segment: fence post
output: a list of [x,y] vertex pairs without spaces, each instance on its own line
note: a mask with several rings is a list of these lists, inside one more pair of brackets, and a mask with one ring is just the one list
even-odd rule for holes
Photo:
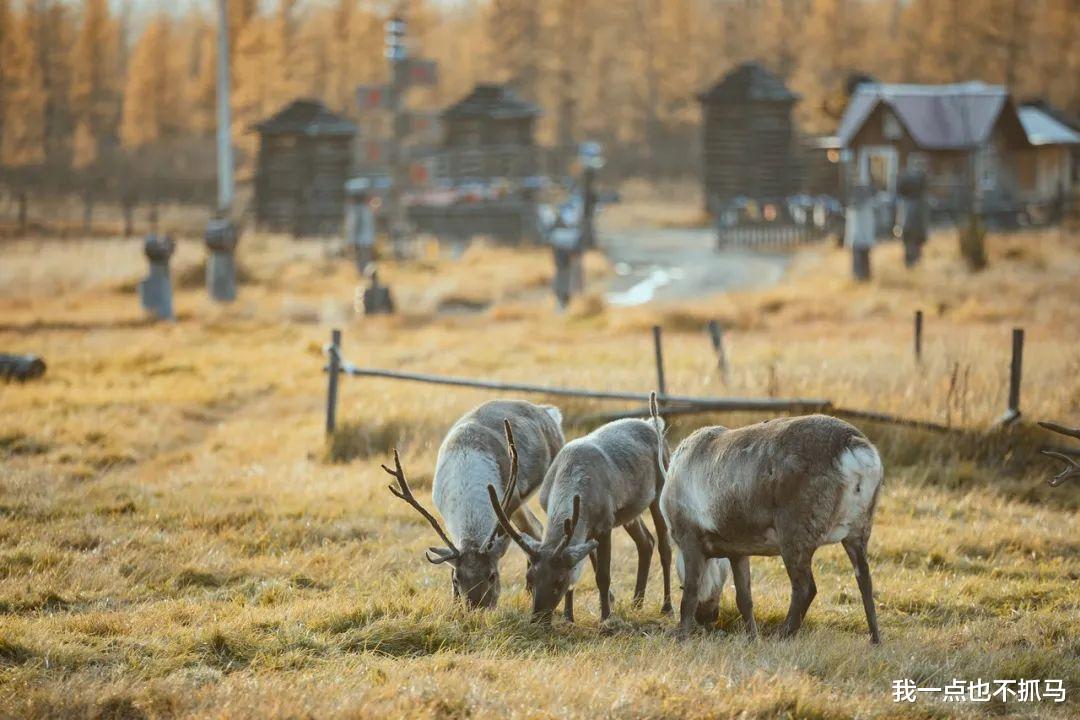
[[727,385],[728,379],[728,365],[723,344],[723,332],[719,323],[715,319],[708,322],[708,330],[714,350],[717,356],[718,368],[721,373],[722,381]]
[[1024,339],[1024,328],[1012,328],[1012,352],[1010,370],[1009,386],[1008,409],[1002,420],[1002,424],[1010,424],[1020,418],[1020,393],[1022,374],[1022,363]]
[[334,432],[336,425],[336,412],[339,376],[341,365],[340,361],[341,329],[332,329],[331,340],[328,352],[329,360],[327,367],[328,377],[327,403],[326,410],[326,431],[327,437]]
[[916,310],[914,317],[914,351],[916,362],[921,362],[922,344],[923,318],[923,310]]
[[660,325],[653,325],[653,335],[657,376],[657,388],[662,402],[667,393],[666,389],[662,345],[662,331]]

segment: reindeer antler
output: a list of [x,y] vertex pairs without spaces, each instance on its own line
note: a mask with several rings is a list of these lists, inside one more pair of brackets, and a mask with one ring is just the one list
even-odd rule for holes
[[[517,449],[509,419],[504,419],[504,428],[510,459],[510,473],[501,505],[504,515],[509,515],[511,501],[516,491],[519,466]],[[489,548],[502,531],[501,524],[497,524],[489,536],[484,546]]]
[[573,499],[573,504],[572,517],[564,520],[563,524],[564,536],[561,540],[555,552],[556,555],[562,552],[569,544],[572,539],[580,518],[580,495],[575,495]]
[[[1072,478],[1080,478],[1080,463],[1065,453],[1045,449],[1040,451],[1043,454],[1056,459],[1066,464],[1066,468],[1059,474],[1047,480],[1048,485],[1055,487]],[[1080,439],[1080,427],[1070,428],[1053,422],[1039,421],[1038,424],[1047,430],[1070,437]]]
[[385,464],[380,467],[397,480],[397,488],[393,485],[388,486],[391,493],[411,506],[424,517],[447,546],[453,554],[444,557],[440,556],[433,559],[430,554],[426,556],[430,563],[440,563],[460,556],[460,552],[441,527],[435,517],[422,506],[413,494],[402,469],[397,448],[394,448],[394,454],[395,470],[391,469]]
[[521,535],[514,529],[506,515],[500,502],[494,485],[488,484],[487,489],[490,502],[495,513],[498,523],[502,529],[523,551],[530,558],[535,559],[538,555],[523,539]]

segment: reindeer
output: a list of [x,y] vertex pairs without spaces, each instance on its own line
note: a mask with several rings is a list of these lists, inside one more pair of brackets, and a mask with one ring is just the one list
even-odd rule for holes
[[[817,591],[812,572],[812,554],[822,545],[841,542],[853,565],[873,644],[880,640],[866,550],[883,473],[879,453],[858,429],[843,421],[822,414],[773,420],[733,430],[717,426],[701,428],[680,443],[671,458],[660,503],[685,567],[684,590],[680,610],[679,634],[684,637],[692,631],[707,560],[725,556],[731,563],[737,606],[751,637],[758,635],[752,605],[749,558],[753,555],[782,556],[793,589],[788,614],[779,634],[785,638],[796,634]],[[663,435],[653,392],[649,406],[658,438]]]
[[438,452],[432,491],[433,500],[449,529],[448,534],[413,495],[401,466],[398,451],[394,450],[395,469],[382,466],[397,482],[388,488],[397,497],[409,504],[427,520],[444,543],[444,547],[431,547],[424,556],[433,564],[447,563],[450,567],[454,599],[464,596],[468,606],[475,608],[494,608],[500,592],[499,561],[510,545],[489,506],[485,488],[498,487],[500,511],[531,537],[540,538],[543,528],[525,503],[540,485],[554,457],[564,443],[560,412],[556,407],[513,400],[498,400],[483,404],[462,416],[450,429]]
[[548,624],[559,601],[565,598],[564,617],[573,622],[573,589],[580,576],[586,555],[592,559],[600,598],[601,622],[610,616],[611,529],[622,525],[634,541],[638,552],[638,566],[633,601],[637,607],[643,604],[654,541],[640,516],[648,507],[654,519],[664,580],[663,612],[671,612],[670,591],[671,549],[659,503],[663,477],[656,463],[667,455],[647,421],[626,418],[603,426],[586,436],[567,443],[554,459],[541,487],[540,499],[549,519],[542,543],[515,532],[502,508],[494,484],[488,487],[489,501],[504,532],[521,547],[530,560],[528,578],[533,597],[532,618]]
[[[1069,479],[1080,479],[1080,464],[1071,457],[1063,452],[1043,448],[1042,453],[1065,463],[1065,469],[1057,475],[1047,480],[1047,484],[1054,488]],[[1071,428],[1047,421],[1038,421],[1040,426],[1053,432],[1080,440],[1080,427]]]

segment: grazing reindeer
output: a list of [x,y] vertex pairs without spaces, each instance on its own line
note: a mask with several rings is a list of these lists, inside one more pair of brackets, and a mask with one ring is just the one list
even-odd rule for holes
[[[1062,452],[1044,449],[1043,454],[1057,459],[1066,465],[1065,469],[1057,475],[1046,481],[1052,487],[1057,487],[1067,480],[1073,478],[1080,479],[1080,463]],[[1080,439],[1080,427],[1071,428],[1050,422],[1041,421],[1037,423],[1044,428],[1069,437]]]
[[656,525],[664,582],[664,612],[670,612],[670,574],[671,550],[658,499],[664,481],[656,460],[664,461],[666,449],[645,420],[627,419],[611,422],[586,436],[567,443],[554,459],[541,488],[540,499],[549,519],[542,543],[520,535],[514,530],[501,507],[494,485],[488,487],[489,499],[503,529],[531,559],[528,575],[533,595],[533,618],[548,623],[557,604],[565,597],[564,616],[573,622],[573,587],[580,576],[586,555],[592,558],[600,597],[601,621],[610,616],[610,583],[611,529],[621,525],[631,536],[638,549],[638,568],[633,602],[643,603],[654,542],[640,515],[649,507]]
[[430,523],[446,547],[430,547],[426,557],[433,564],[448,563],[452,569],[452,588],[455,599],[463,594],[469,607],[492,608],[497,604],[500,588],[498,563],[510,545],[489,506],[486,490],[489,486],[498,487],[502,497],[500,510],[532,537],[539,538],[543,527],[524,503],[540,485],[550,464],[564,442],[561,426],[561,413],[557,408],[513,400],[498,400],[483,404],[464,415],[453,425],[439,449],[432,491],[433,499],[450,532],[445,532],[437,521],[414,497],[403,472],[396,448],[394,452],[395,468],[382,468],[397,480],[389,491],[413,507]]
[[[749,557],[753,555],[781,555],[792,585],[791,603],[780,634],[785,637],[796,634],[817,591],[812,572],[812,554],[822,545],[841,541],[854,568],[873,643],[880,642],[866,549],[883,472],[878,452],[859,430],[842,420],[821,415],[776,419],[731,431],[719,426],[701,428],[684,440],[673,453],[660,503],[685,567],[684,591],[680,609],[680,635],[690,633],[698,606],[703,575],[708,558],[727,557],[731,563],[737,606],[751,636],[758,634],[752,611]],[[650,405],[658,437],[662,434],[653,393]]]

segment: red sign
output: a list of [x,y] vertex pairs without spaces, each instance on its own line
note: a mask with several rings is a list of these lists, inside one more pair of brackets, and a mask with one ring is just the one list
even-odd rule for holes
[[357,106],[360,111],[368,111],[382,109],[386,109],[387,99],[386,87],[379,85],[360,85],[356,89]]
[[438,80],[437,64],[434,60],[420,59],[410,59],[408,67],[408,84],[415,86],[432,86],[437,84]]

